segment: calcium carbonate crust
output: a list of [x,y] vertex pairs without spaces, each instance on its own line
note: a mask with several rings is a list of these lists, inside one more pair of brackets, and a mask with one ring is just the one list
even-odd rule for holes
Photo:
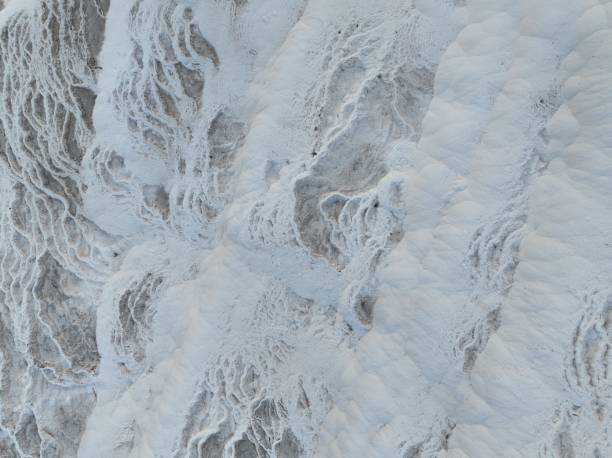
[[612,2],[599,0],[51,0],[0,0],[0,457],[90,458],[503,457],[611,457],[612,233]]

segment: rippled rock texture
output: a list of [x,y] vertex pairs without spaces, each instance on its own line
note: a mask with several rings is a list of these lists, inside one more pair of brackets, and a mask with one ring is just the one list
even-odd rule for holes
[[612,2],[600,0],[0,0],[0,458],[70,458],[519,457],[563,458],[612,456],[612,231]]

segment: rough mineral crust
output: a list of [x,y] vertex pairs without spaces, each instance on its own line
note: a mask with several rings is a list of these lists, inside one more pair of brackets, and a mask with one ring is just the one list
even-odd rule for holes
[[612,457],[612,1],[597,0],[0,0],[0,458],[345,458]]

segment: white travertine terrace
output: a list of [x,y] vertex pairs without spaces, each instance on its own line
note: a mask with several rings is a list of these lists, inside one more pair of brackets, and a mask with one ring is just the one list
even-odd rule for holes
[[371,458],[612,457],[612,1],[593,0],[3,0],[0,9],[0,458],[258,458],[339,457]]

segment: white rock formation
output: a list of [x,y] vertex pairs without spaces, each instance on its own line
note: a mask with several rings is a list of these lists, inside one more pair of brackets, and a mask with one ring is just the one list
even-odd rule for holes
[[169,458],[424,457],[612,457],[612,1],[597,0],[3,0],[0,19],[0,457]]

